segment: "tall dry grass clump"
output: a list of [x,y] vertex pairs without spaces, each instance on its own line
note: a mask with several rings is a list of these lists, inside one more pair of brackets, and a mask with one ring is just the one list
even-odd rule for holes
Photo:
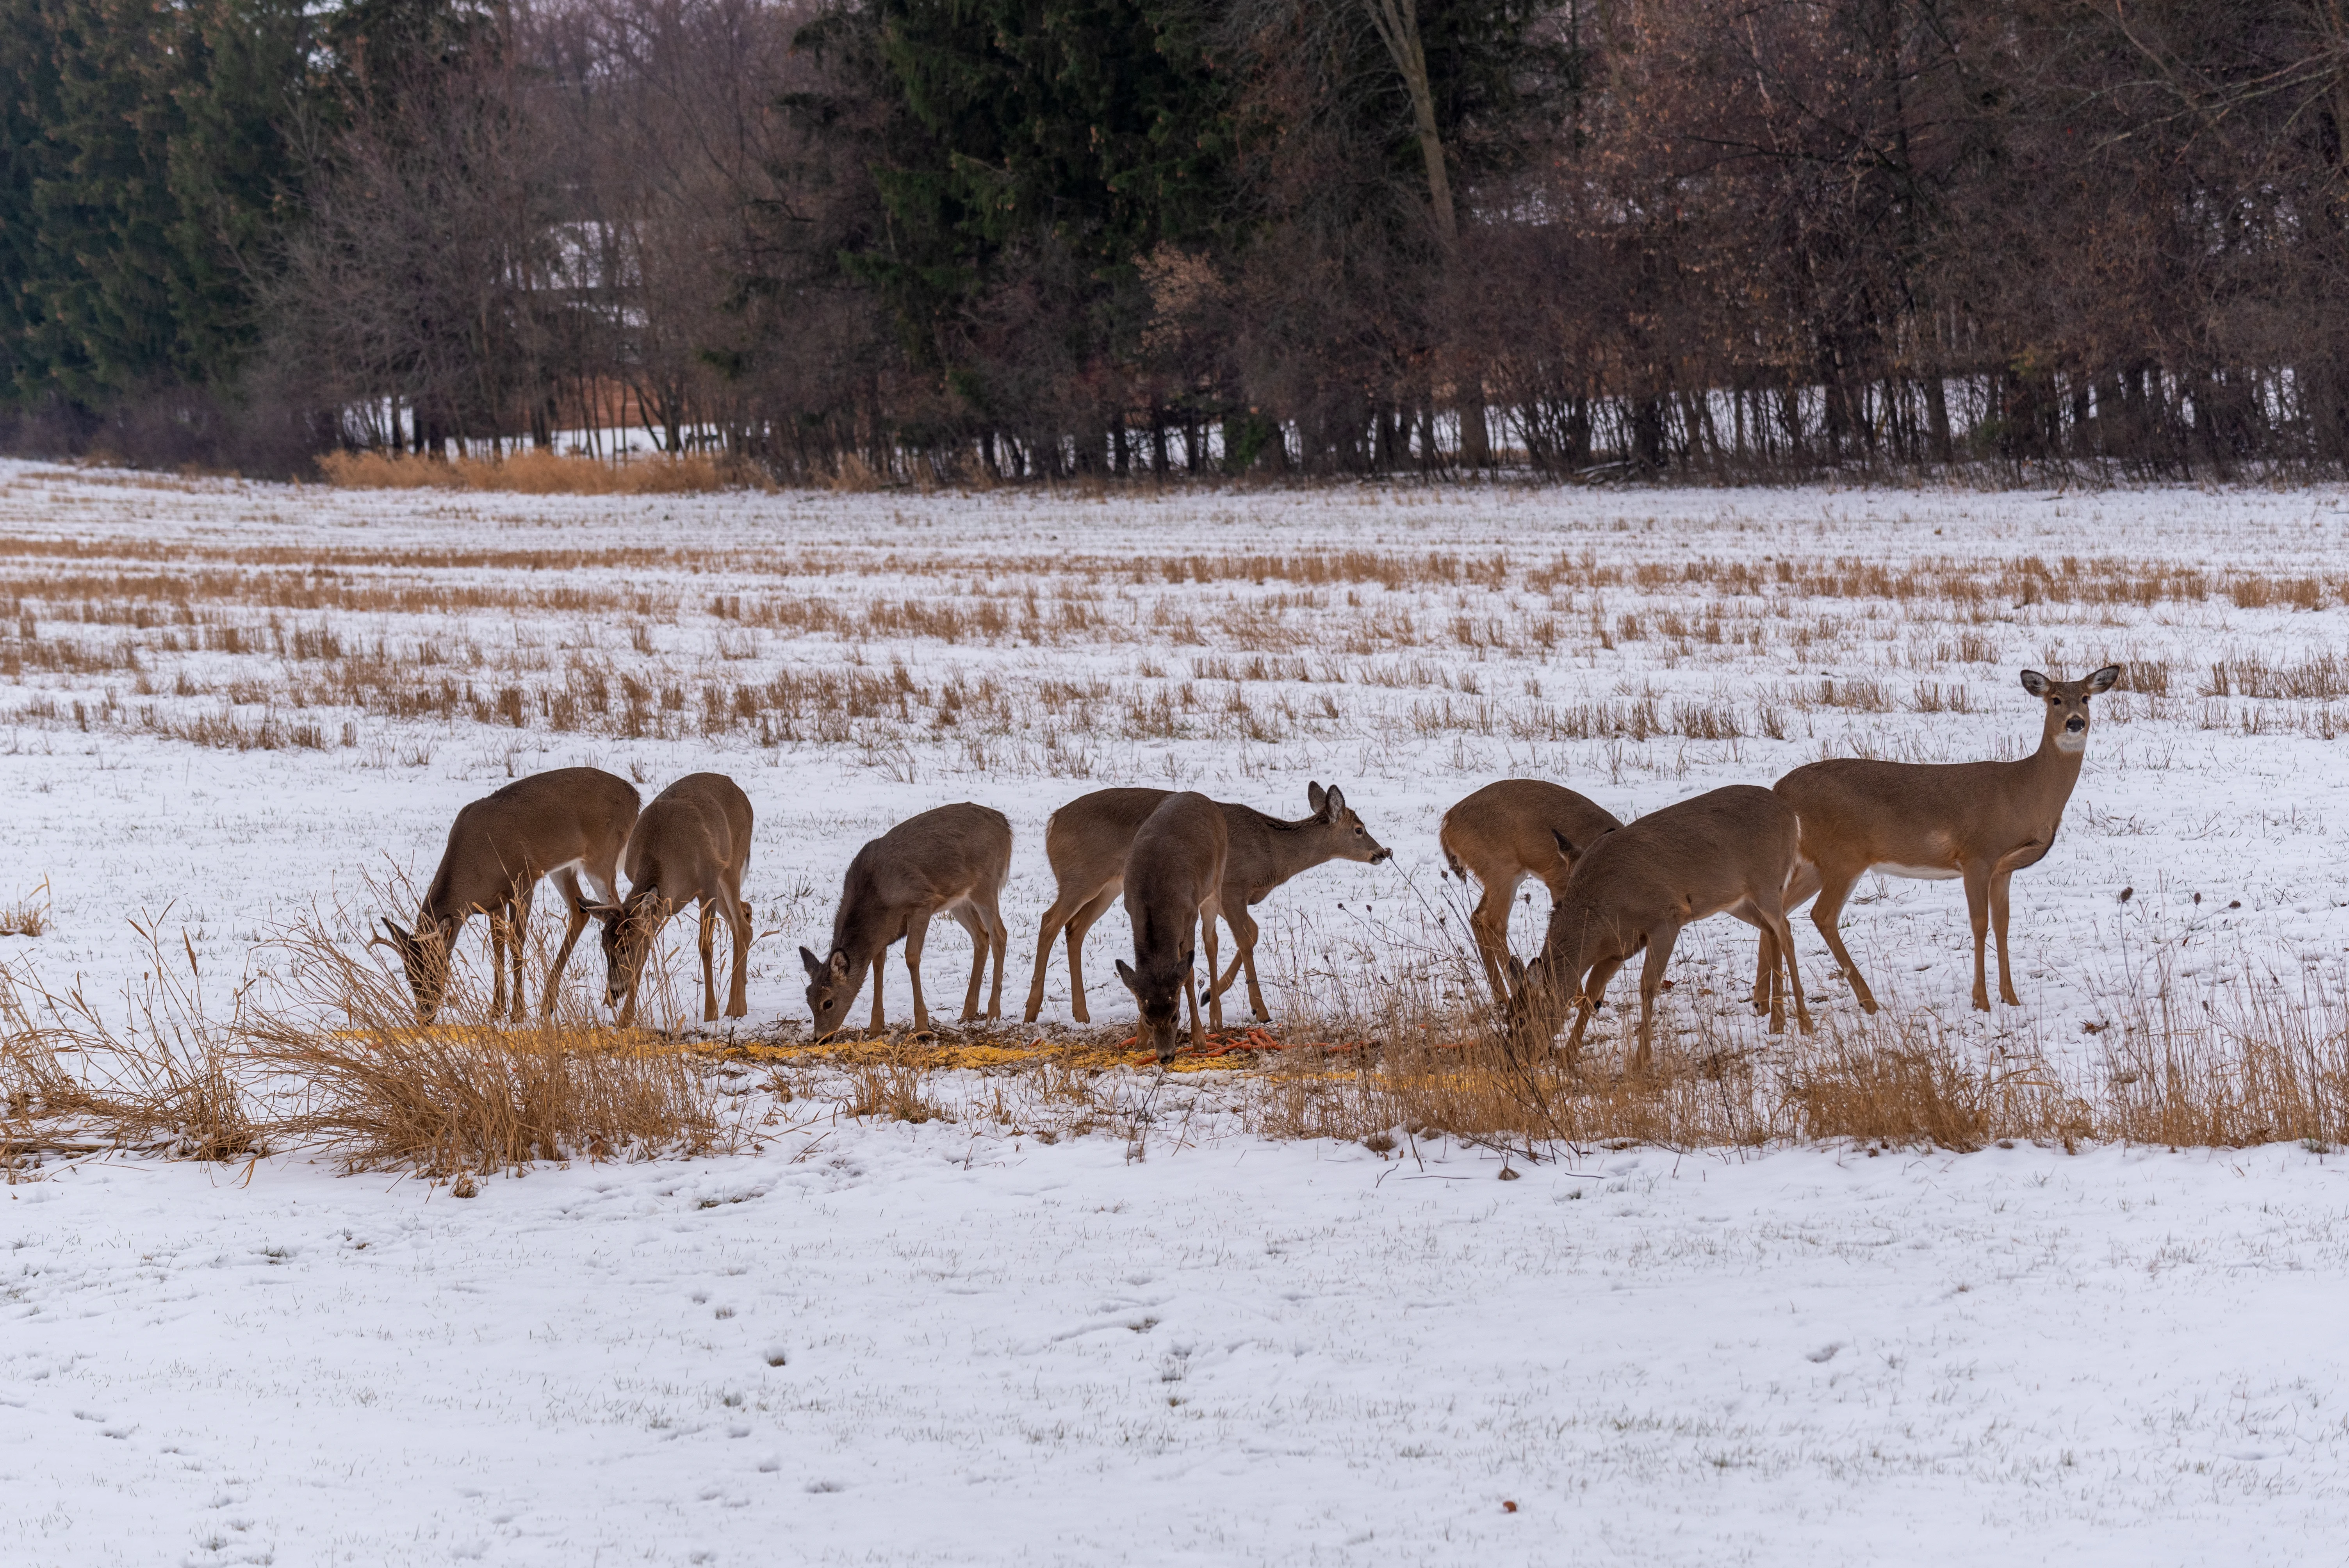
[[747,470],[702,454],[642,457],[618,462],[535,449],[502,458],[446,459],[393,455],[375,450],[329,453],[319,459],[320,470],[332,486],[353,489],[440,489],[549,495],[631,495],[706,493],[752,483],[755,478]]
[[717,1134],[713,1096],[689,1054],[643,1031],[616,1032],[564,1007],[535,1025],[498,1027],[464,966],[456,968],[433,1026],[419,1026],[404,976],[341,944],[315,913],[280,931],[268,945],[285,965],[268,1006],[248,1009],[237,1026],[248,1060],[279,1088],[279,1121],[292,1138],[329,1148],[351,1169],[406,1167],[429,1174],[507,1168],[539,1161],[701,1153]]
[[49,990],[27,969],[0,975],[0,1087],[23,1142],[49,1144],[82,1140],[210,1161],[245,1158],[264,1152],[266,1130],[241,1073],[233,1028],[208,1016],[198,960],[185,934],[175,950],[161,936],[161,916],[131,921],[148,948],[149,965],[139,989],[127,995],[119,1026],[78,988],[61,995]]

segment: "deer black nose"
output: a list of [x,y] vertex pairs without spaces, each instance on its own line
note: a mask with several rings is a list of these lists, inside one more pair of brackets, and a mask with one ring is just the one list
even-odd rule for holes
[[2067,720],[2065,727],[2068,731],[2076,732],[2085,730],[2086,723],[2084,717],[2075,716]]
[[1383,862],[1392,858],[1392,852],[1391,849],[1381,848],[1371,858],[1371,863],[1375,864]]

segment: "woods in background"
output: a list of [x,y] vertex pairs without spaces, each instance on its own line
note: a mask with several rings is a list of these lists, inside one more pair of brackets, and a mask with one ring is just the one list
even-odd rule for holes
[[600,447],[614,427],[758,465],[779,478],[1480,471],[1733,477],[2053,462],[2171,478],[2349,465],[2349,25],[2330,0],[553,0],[499,5],[430,0],[0,0],[0,437],[17,448],[295,472],[328,448]]

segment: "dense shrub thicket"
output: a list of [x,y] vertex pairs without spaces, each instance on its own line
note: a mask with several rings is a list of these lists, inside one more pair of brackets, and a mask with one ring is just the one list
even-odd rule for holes
[[0,437],[18,447],[293,471],[326,448],[566,443],[621,425],[799,476],[1480,469],[1732,475],[1966,463],[2090,465],[2171,477],[2349,461],[2349,22],[2318,0],[0,0]]

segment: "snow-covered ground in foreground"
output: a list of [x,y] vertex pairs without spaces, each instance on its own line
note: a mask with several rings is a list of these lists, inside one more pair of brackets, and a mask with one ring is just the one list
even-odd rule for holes
[[[1116,1138],[1056,1143],[829,1118],[749,1155],[485,1179],[475,1201],[281,1152],[247,1173],[131,1159],[50,1165],[0,1202],[0,1561],[19,1562],[1648,1563],[2342,1561],[2344,1552],[2341,1157],[2017,1149],[1930,1159],[1795,1149],[1736,1161],[1628,1149],[1503,1181],[1482,1152],[1272,1143],[1226,1131],[1131,1162]],[[1494,777],[1553,777],[1626,816],[1832,754],[1953,761],[2027,748],[2039,721],[2014,673],[2125,662],[2054,851],[2014,883],[2020,1008],[1972,1016],[1964,904],[1953,883],[1869,882],[1845,924],[1880,995],[1940,1014],[1975,1043],[2093,1054],[2120,996],[2258,983],[2340,990],[2349,923],[2335,821],[2349,800],[2349,519],[2336,492],[1415,492],[601,499],[345,493],[0,466],[1,660],[2,904],[47,884],[45,934],[0,939],[0,959],[102,1002],[138,982],[148,954],[125,916],[155,911],[215,982],[271,961],[254,944],[313,899],[332,911],[388,864],[428,878],[455,808],[523,771],[593,762],[657,787],[698,768],[735,774],[756,804],[751,1026],[802,1017],[797,944],[820,945],[854,848],[905,813],[959,798],[999,805],[1016,827],[1008,1004],[1024,999],[1050,810],[1088,788],[1164,780],[1301,815],[1307,779],[1340,783],[1396,861],[1309,872],[1260,912],[1273,1006],[1303,1013],[1385,956],[1356,912],[1405,926],[1433,903],[1443,809]],[[1733,1001],[1752,937],[1716,921],[1683,939],[1662,1026]],[[1094,1016],[1132,1016],[1108,966],[1127,935],[1116,912],[1092,935]],[[1831,1016],[1851,1003],[1800,922],[1806,980]],[[930,948],[950,1002],[966,962],[952,933]]]
[[763,1155],[682,1166],[542,1170],[460,1202],[426,1186],[267,1166],[244,1183],[180,1167],[94,1165],[10,1191],[0,1347],[0,1556],[12,1563],[2338,1563],[2349,1511],[2349,1357],[2338,1329],[2349,1270],[2344,1162],[2286,1149],[2220,1155],[2020,1150],[1916,1159],[1789,1151],[1741,1162],[1633,1149],[1503,1182],[1482,1151],[1224,1143],[1127,1160],[1114,1140],[1015,1146],[942,1130],[839,1125],[781,1137]]

